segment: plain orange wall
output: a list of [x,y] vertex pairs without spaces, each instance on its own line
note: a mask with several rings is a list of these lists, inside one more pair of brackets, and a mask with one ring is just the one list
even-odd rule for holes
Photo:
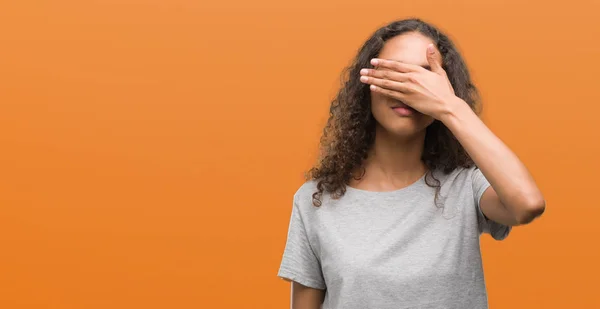
[[454,38],[467,60],[485,101],[484,119],[494,131],[516,151],[532,171],[548,200],[548,210],[542,220],[518,229],[503,243],[483,237],[484,261],[491,308],[600,308],[599,284],[600,270],[598,179],[600,172],[599,78],[600,66],[600,1],[478,1],[310,1],[297,2],[274,1],[94,0],[3,1],[0,5],[0,308],[288,308],[290,286],[276,277],[285,240],[293,193],[303,181],[302,175],[315,158],[318,139],[341,72],[361,44],[378,27],[396,18],[419,16],[440,26]]

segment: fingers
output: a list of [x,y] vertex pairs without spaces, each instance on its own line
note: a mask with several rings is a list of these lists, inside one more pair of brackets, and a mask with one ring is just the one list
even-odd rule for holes
[[380,89],[389,90],[396,92],[408,92],[410,89],[408,83],[413,81],[412,73],[404,73],[387,70],[369,69],[362,69],[360,72],[361,75],[360,80],[363,83],[375,86]]
[[428,48],[427,49],[427,59],[431,69],[431,71],[439,74],[444,73],[444,71],[442,67],[442,65],[439,59],[441,59],[441,54],[437,50],[433,44],[429,44]]
[[360,77],[360,81],[366,84],[372,85],[381,88],[397,92],[405,92],[409,90],[408,86],[405,83],[397,81],[369,76],[364,75]]
[[391,81],[405,82],[410,80],[410,76],[409,73],[403,73],[392,71],[387,70],[365,69],[361,69],[360,73],[362,77],[363,76],[371,77],[375,78],[393,80]]
[[371,60],[371,64],[377,68],[386,68],[395,71],[407,73],[410,72],[418,72],[424,70],[421,66],[405,63],[391,60],[375,58]]
[[380,93],[389,97],[394,98],[394,99],[403,101],[405,99],[406,95],[405,93],[400,92],[383,88],[379,87],[375,85],[371,85],[370,87],[371,91],[375,92]]

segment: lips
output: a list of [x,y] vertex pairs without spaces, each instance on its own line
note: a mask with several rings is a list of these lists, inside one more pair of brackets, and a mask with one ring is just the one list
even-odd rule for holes
[[399,115],[404,117],[408,117],[416,113],[416,110],[415,110],[411,107],[401,102],[399,102],[390,107],[392,110]]

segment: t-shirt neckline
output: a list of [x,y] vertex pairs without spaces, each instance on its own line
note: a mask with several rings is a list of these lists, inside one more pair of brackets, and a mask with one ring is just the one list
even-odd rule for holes
[[355,188],[348,185],[346,185],[347,192],[348,191],[364,194],[377,195],[392,195],[400,193],[411,190],[419,186],[424,183],[425,183],[425,178],[428,172],[425,172],[421,177],[412,183],[402,188],[396,189],[397,190],[383,191],[373,191]]

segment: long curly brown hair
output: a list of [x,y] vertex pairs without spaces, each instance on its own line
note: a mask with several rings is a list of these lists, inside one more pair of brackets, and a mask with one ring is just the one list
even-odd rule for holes
[[[404,33],[417,32],[431,39],[441,54],[444,68],[456,94],[462,99],[478,114],[480,109],[478,90],[472,82],[465,62],[450,39],[434,26],[417,18],[411,18],[392,22],[374,32],[359,50],[358,54],[342,73],[342,83],[341,88],[331,103],[329,117],[320,141],[320,154],[317,164],[307,172],[307,180],[315,180],[317,191],[312,195],[313,206],[321,206],[323,193],[328,192],[335,200],[345,194],[347,186],[352,178],[360,179],[365,173],[363,163],[374,142],[376,121],[371,112],[371,102],[369,86],[359,81],[361,68],[372,68],[370,60],[378,56],[387,40]],[[427,185],[436,189],[435,201],[437,205],[440,188],[440,182],[432,171],[439,170],[447,174],[459,167],[469,167],[473,165],[472,159],[447,127],[436,119],[431,125],[427,127],[423,153],[421,158],[428,170],[425,179]]]

